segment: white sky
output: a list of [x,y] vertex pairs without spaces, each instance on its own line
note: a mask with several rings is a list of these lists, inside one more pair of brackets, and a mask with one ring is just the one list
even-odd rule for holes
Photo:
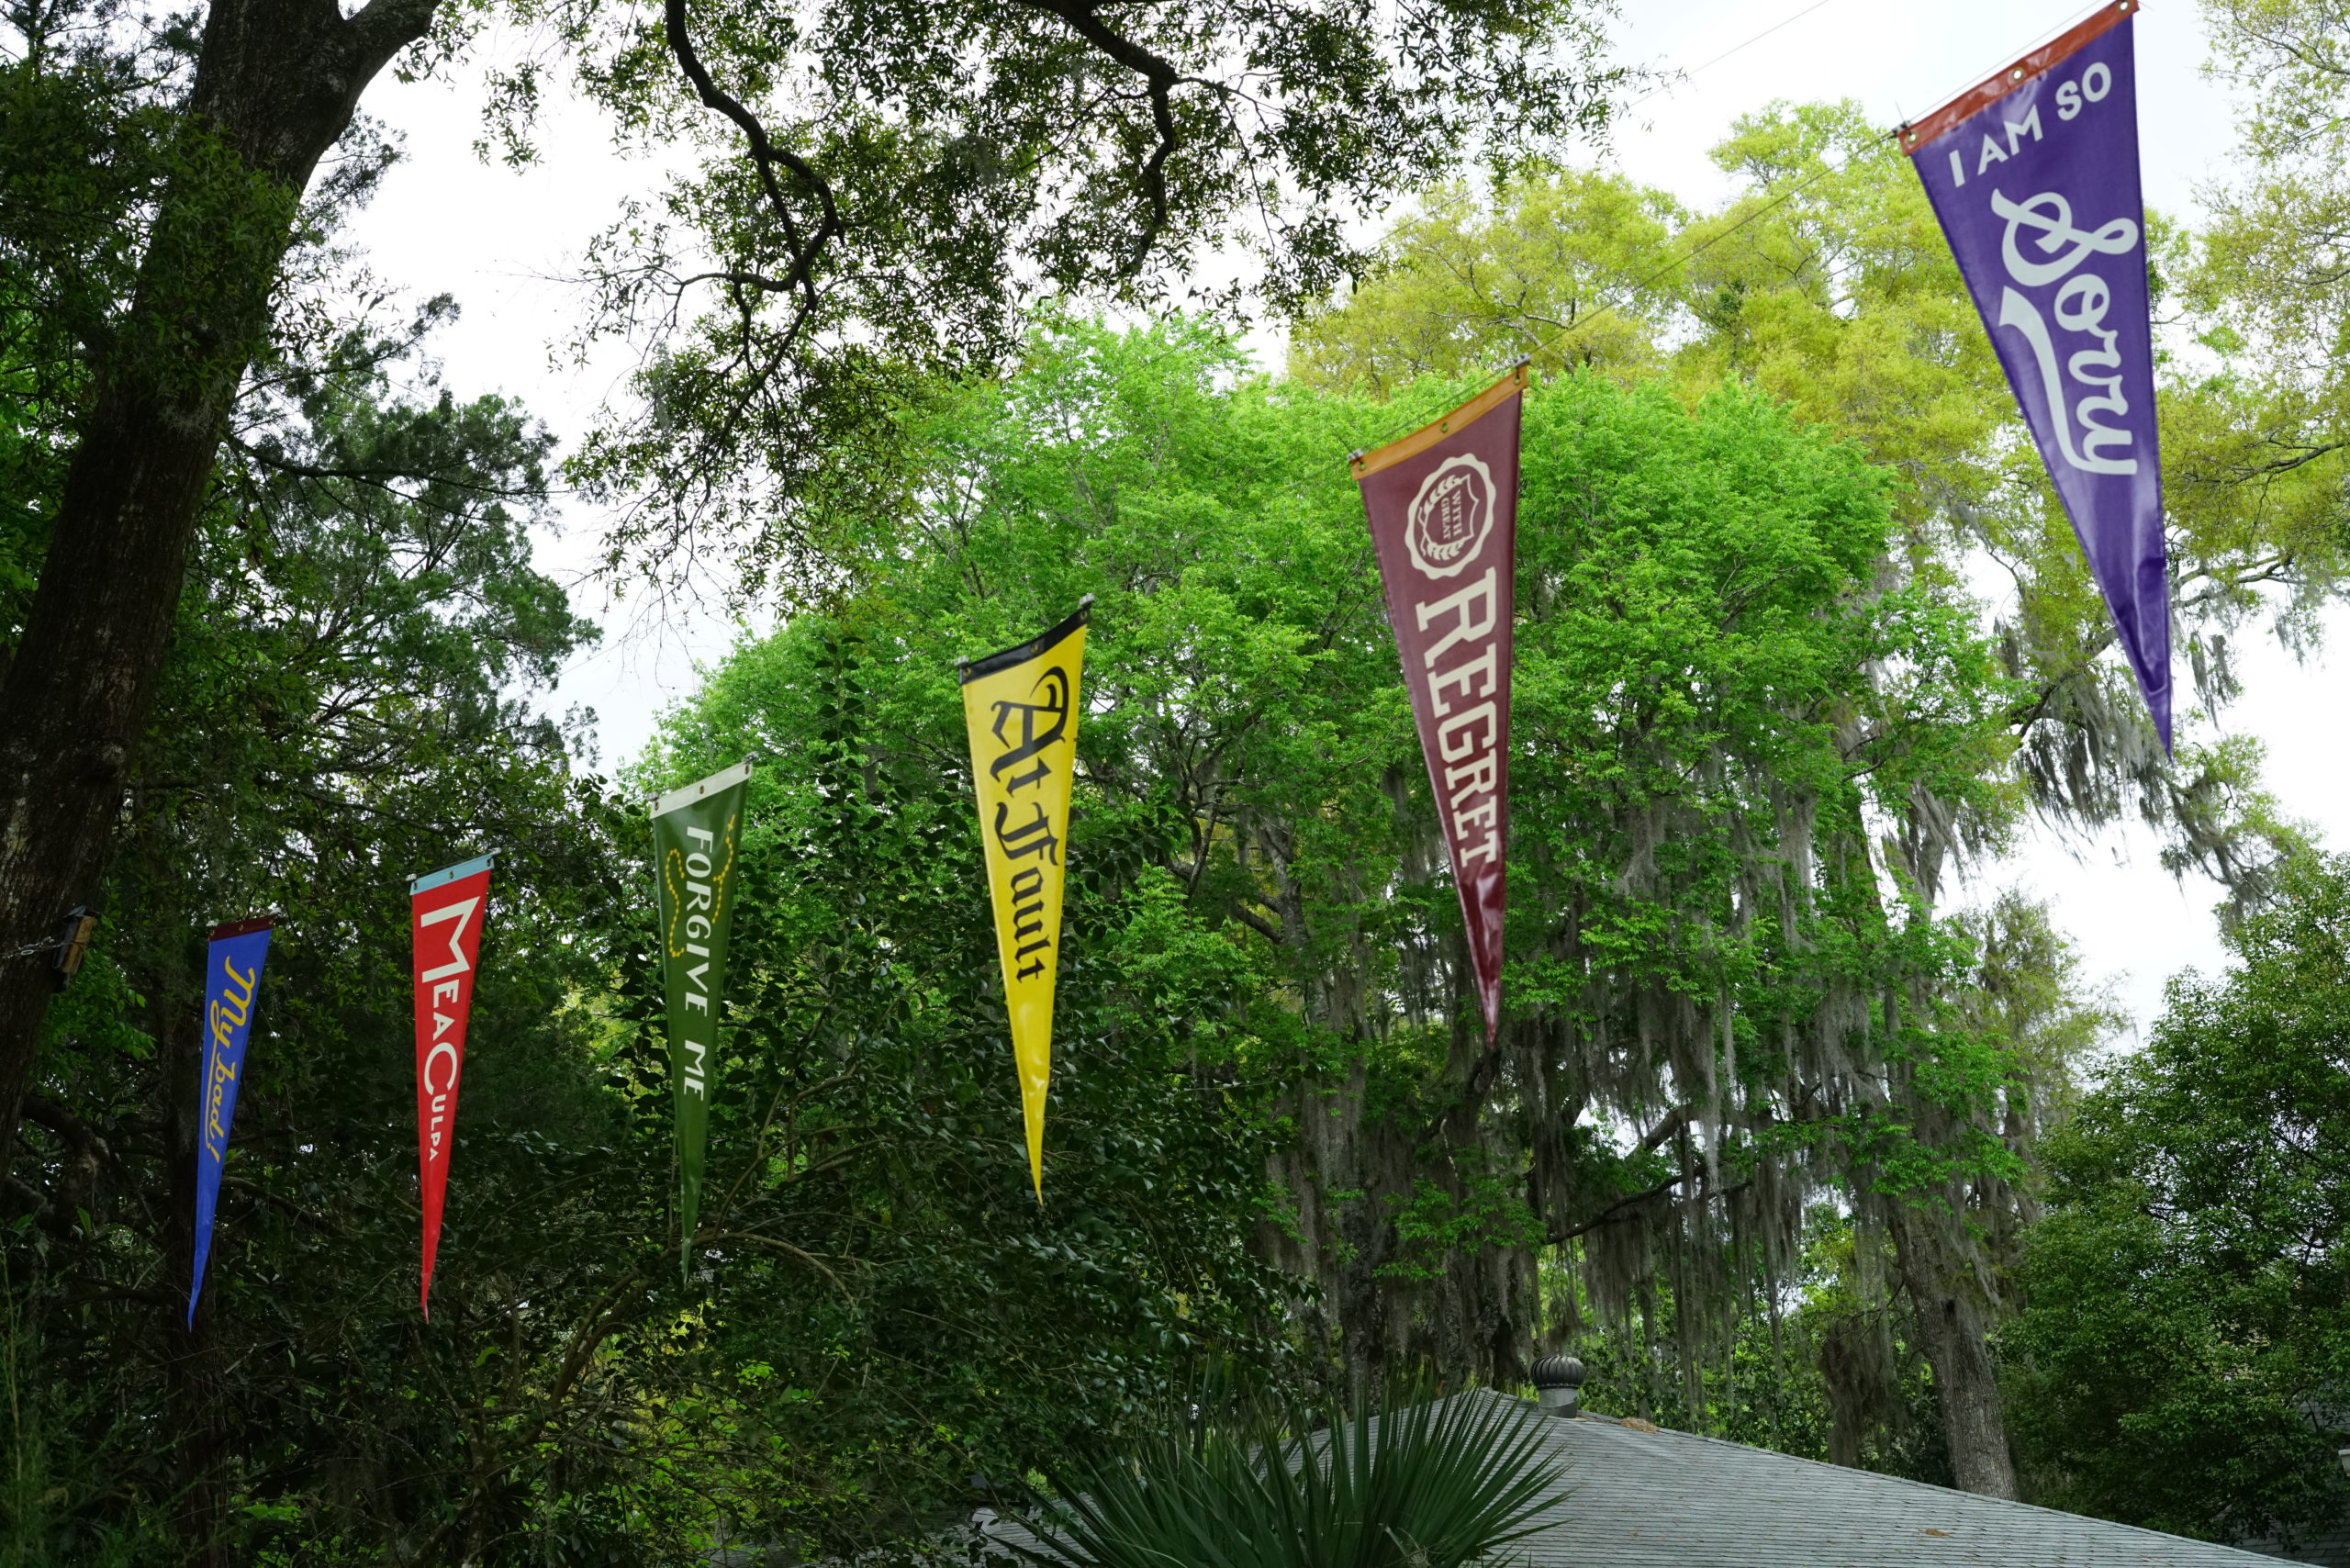
[[[564,278],[625,196],[652,188],[657,168],[614,154],[606,127],[593,112],[557,105],[543,128],[542,162],[521,174],[476,160],[470,149],[480,127],[477,77],[449,84],[379,82],[365,106],[404,137],[408,157],[348,232],[381,276],[421,296],[446,290],[464,307],[463,319],[434,341],[450,387],[462,397],[495,390],[517,396],[566,440],[583,431],[629,366],[618,351],[578,365],[559,350],[581,320],[582,297]],[[2084,14],[2085,6],[2005,0],[1926,5],[1915,0],[1632,0],[1616,35],[1627,62],[1692,70],[1687,84],[1639,104],[1613,134],[1611,162],[1702,207],[1729,195],[1729,184],[1705,156],[1735,118],[1775,99],[1856,98],[1886,126],[1930,109]],[[2088,966],[2143,1022],[2158,1008],[2163,980],[2182,965],[2217,966],[2216,887],[2196,879],[2181,889],[2155,866],[2149,834],[2111,832],[2071,853],[2042,841],[1980,879],[1979,895],[2013,881],[2052,901]],[[2300,666],[2259,633],[2243,650],[2247,695],[2228,715],[2230,728],[2267,744],[2269,781],[2290,814],[2317,824],[2331,847],[2350,843],[2350,806],[2339,783],[2350,760],[2339,660]],[[2156,0],[2137,28],[2145,186],[2150,206],[2193,218],[2196,188],[2220,175],[2233,141],[2228,97],[2201,73],[2207,46],[2192,0]],[[594,584],[580,582],[574,597],[608,629],[603,649],[572,666],[555,700],[597,708],[606,769],[636,754],[661,708],[692,690],[695,661],[722,653],[736,629],[704,616],[648,624]],[[599,519],[574,506],[564,537],[546,542],[544,557],[571,580],[592,560]]]

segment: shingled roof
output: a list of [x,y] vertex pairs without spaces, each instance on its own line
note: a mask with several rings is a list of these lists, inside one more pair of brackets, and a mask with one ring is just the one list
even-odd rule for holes
[[1561,1496],[1546,1515],[1556,1526],[1521,1543],[1524,1561],[1541,1568],[1888,1568],[1892,1565],[1998,1565],[2006,1568],[2275,1568],[2274,1558],[2105,1521],[1794,1457],[1735,1443],[1587,1415],[1544,1421],[1548,1443],[1565,1472]]
[[[1542,1435],[1562,1474],[1557,1496],[1541,1518],[1548,1528],[1511,1547],[1504,1556],[1531,1568],[2276,1568],[2276,1558],[2105,1521],[1785,1455],[1772,1451],[1584,1413],[1578,1417],[1541,1417]],[[984,1534],[1033,1540],[1008,1520],[983,1526]],[[1480,1390],[1455,1397],[1496,1400],[1507,1395]]]

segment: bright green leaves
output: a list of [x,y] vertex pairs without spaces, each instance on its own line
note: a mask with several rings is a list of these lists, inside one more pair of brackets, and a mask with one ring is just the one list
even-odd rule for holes
[[[1375,268],[1337,302],[1300,318],[1291,368],[1314,385],[1383,396],[1415,373],[1466,374],[1529,353],[1539,366],[1586,364],[1616,376],[1655,376],[1690,403],[1726,385],[1744,385],[1781,402],[1792,418],[1857,443],[1887,478],[1884,494],[1901,530],[1881,542],[1889,579],[1924,596],[1910,636],[1983,655],[1972,628],[1988,607],[2012,700],[2004,738],[1954,718],[1942,744],[1978,800],[2012,791],[2053,820],[2097,827],[2135,809],[2167,834],[2169,864],[2209,871],[2250,902],[2287,843],[2248,773],[2224,780],[2196,757],[2167,765],[2113,650],[2110,620],[2040,465],[1919,183],[1891,139],[1852,105],[1775,105],[1737,121],[1714,155],[1740,189],[1718,209],[1698,213],[1614,176],[1531,170],[1481,199],[1439,190],[1389,231]],[[2206,348],[2170,358],[2161,409],[2173,575],[2187,671],[2205,711],[2216,712],[2236,695],[2228,649],[2243,627],[2265,616],[2301,646],[2344,579],[2343,311],[2333,263],[2334,178],[2306,139],[2290,156],[2275,135],[2255,143],[2262,172],[2200,248],[2155,215],[2162,272],[2186,283],[2162,302]],[[2222,46],[2292,76],[2307,106],[2339,91],[2333,76],[2290,59],[2339,42],[2338,6],[2231,6]],[[1918,711],[1933,710],[1937,689],[1979,694],[1996,676],[1892,660],[1881,675]],[[1997,583],[1991,606],[1968,599]]]
[[1621,372],[1654,367],[1663,361],[1656,343],[1684,290],[1676,231],[1687,217],[1671,197],[1610,174],[1532,173],[1503,193],[1489,215],[1463,186],[1439,187],[1385,237],[1381,265],[1355,283],[1341,305],[1303,315],[1292,328],[1291,374],[1315,386],[1386,396],[1421,375],[1472,377],[1518,353],[1531,354],[1538,375],[1586,365]]
[[[1975,770],[1999,752],[2009,689],[1960,610],[1919,582],[1888,593],[1871,580],[1889,528],[1881,479],[1852,451],[1796,429],[1769,403],[1733,388],[1687,412],[1659,386],[1628,394],[1583,379],[1554,386],[1529,404],[1516,725],[1526,749],[1514,765],[1520,856],[1599,972],[1708,1000],[1731,991],[1743,1012],[1782,985],[1811,995],[1865,980],[1871,959],[1838,974],[1840,939],[1809,929],[1822,919],[1875,943],[1874,871],[1856,878],[1851,854],[1866,855],[1863,814],[1900,812],[1920,790],[1946,803],[1945,850],[2002,835],[2015,802]],[[1547,938],[1535,950],[1564,958]]]
[[[1068,919],[1091,943],[1077,1004],[1106,1036],[1210,1073],[1273,1138],[1284,1240],[1265,1244],[1322,1286],[1348,1355],[1371,1355],[1389,1322],[1493,1312],[1533,1331],[1529,1303],[1451,1296],[1557,1236],[1678,1212],[1678,1195],[1811,1175],[1916,1194],[1939,1182],[2013,1176],[2017,1156],[1992,1130],[2020,1075],[2000,1029],[1946,1002],[1975,983],[1969,936],[1914,902],[1954,852],[1999,841],[2019,804],[1997,778],[2015,690],[1942,578],[1882,573],[1896,526],[1882,470],[1759,395],[1730,386],[1688,407],[1663,388],[1569,376],[1529,397],[1520,534],[1508,1047],[1496,1071],[1460,1045],[1456,921],[1355,496],[1339,458],[1458,391],[1423,380],[1385,404],[1250,379],[1224,336],[1183,320],[1125,333],[1062,319],[1034,337],[1021,375],[950,398],[904,428],[922,474],[902,506],[867,522],[838,610],[729,661],[677,734],[697,745],[808,756],[854,709],[862,740],[774,808],[793,870],[772,884],[808,955],[885,909],[924,910],[923,925],[889,948],[901,988],[847,1010],[925,1035],[947,1026],[904,1010],[979,994],[943,943],[981,940],[981,907],[948,764],[957,754],[950,658],[1002,645],[1085,592],[1097,594],[1071,873],[1099,903]],[[850,906],[810,871],[912,834]],[[1648,1128],[1678,1111],[1639,1157],[1616,1156],[1599,1120]],[[1923,799],[1937,814],[1906,844],[1874,837]],[[1009,1078],[969,1112],[980,1126],[1004,1112]],[[1906,1098],[1888,1111],[1875,1078],[1891,1070]],[[1492,1341],[1439,1351],[1482,1367]]]

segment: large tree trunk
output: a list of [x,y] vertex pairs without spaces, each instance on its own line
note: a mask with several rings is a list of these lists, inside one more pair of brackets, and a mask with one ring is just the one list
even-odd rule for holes
[[1993,1310],[1971,1249],[1950,1230],[1958,1221],[1947,1215],[1903,1206],[1897,1202],[1889,1217],[1898,1263],[1915,1310],[1921,1346],[1933,1375],[1956,1482],[1963,1490],[2011,1499],[2020,1497],[1992,1357],[1986,1340]]
[[[347,19],[333,0],[217,0],[207,21],[175,172],[162,197],[130,308],[103,351],[25,633],[0,686],[0,950],[13,950],[50,935],[69,906],[94,899],[169,643],[194,530],[238,386],[267,329],[270,297],[304,190],[320,157],[343,134],[364,88],[397,50],[424,35],[439,0],[375,0]],[[10,1150],[51,988],[50,965],[39,958],[0,958],[0,1151]]]

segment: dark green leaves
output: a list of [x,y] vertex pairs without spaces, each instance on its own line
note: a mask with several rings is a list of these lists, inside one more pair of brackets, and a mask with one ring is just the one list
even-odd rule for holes
[[2122,1061],[2049,1151],[2056,1181],[2047,1218],[2031,1234],[2026,1278],[2031,1305],[2008,1339],[2017,1428],[2051,1497],[2071,1506],[2181,1533],[2229,1539],[2306,1531],[2336,1517],[2349,1497],[2334,1455],[2350,1439],[2350,861],[2311,857],[2288,864],[2275,908],[2246,922],[2230,939],[2240,963],[2216,978],[2188,974],[2172,982],[2168,1010],[2143,1051]]
[[[552,21],[576,50],[582,82],[636,134],[699,141],[706,155],[654,202],[630,207],[592,254],[600,332],[634,334],[651,349],[637,409],[617,414],[577,459],[581,481],[629,496],[634,510],[613,538],[615,559],[665,570],[710,540],[733,540],[789,595],[822,593],[832,527],[907,477],[890,421],[925,377],[992,374],[1013,359],[1032,308],[1048,298],[1236,309],[1261,301],[1285,311],[1327,293],[1366,260],[1348,226],[1367,210],[1460,169],[1551,156],[1602,127],[1617,71],[1600,64],[1599,6],[1583,0],[1449,0],[1397,10],[1352,0],[1222,0],[1182,6],[1062,0],[840,0],[784,19],[729,0],[695,0],[661,29],[604,6],[520,0],[523,18]],[[697,103],[671,53],[681,33],[709,85]]]
[[1072,1467],[1055,1477],[1061,1498],[1040,1512],[1041,1546],[1010,1543],[1024,1559],[1053,1568],[1457,1568],[1538,1531],[1535,1516],[1552,1501],[1561,1476],[1542,1439],[1541,1416],[1517,1401],[1482,1390],[1439,1398],[1392,1393],[1382,1408],[1360,1403],[1349,1413],[1318,1415],[1307,1408],[1228,1422],[1184,1423],[1109,1462]]

